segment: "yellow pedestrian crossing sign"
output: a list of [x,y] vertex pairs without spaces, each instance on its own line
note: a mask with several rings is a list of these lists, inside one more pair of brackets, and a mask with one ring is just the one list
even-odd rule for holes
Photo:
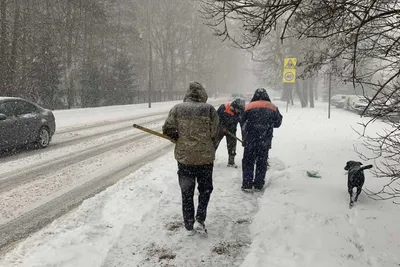
[[295,69],[297,61],[296,58],[285,58],[284,61],[284,69]]
[[285,58],[284,61],[283,79],[283,83],[295,83],[296,77],[296,69],[297,59],[295,58]]

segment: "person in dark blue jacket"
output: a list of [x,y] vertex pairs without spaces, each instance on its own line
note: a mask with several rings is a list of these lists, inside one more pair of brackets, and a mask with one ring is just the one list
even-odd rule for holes
[[220,142],[225,135],[226,139],[229,159],[228,157],[228,167],[236,167],[235,162],[237,139],[229,134],[230,133],[236,136],[237,126],[240,121],[240,117],[244,110],[244,105],[240,99],[236,99],[231,103],[224,104],[219,107],[217,111],[219,118],[219,123],[217,137],[217,141],[216,148],[218,148]]
[[268,94],[264,88],[260,88],[256,90],[250,103],[246,106],[242,121],[242,132],[244,151],[242,163],[243,179],[242,190],[246,191],[250,191],[254,188],[256,190],[260,190],[264,187],[268,161],[268,156],[273,136],[273,128],[279,128],[281,125],[283,117],[276,106],[272,104]]

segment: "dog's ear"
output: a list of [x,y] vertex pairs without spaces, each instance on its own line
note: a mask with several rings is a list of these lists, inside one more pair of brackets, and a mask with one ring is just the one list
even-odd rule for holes
[[347,171],[349,170],[354,166],[361,166],[362,164],[361,162],[352,160],[350,160],[345,164],[347,165],[343,168]]
[[346,163],[346,167],[345,165],[344,170],[348,171],[351,165],[351,162],[353,161],[349,161]]
[[348,161],[346,164],[345,168],[343,169],[348,170],[354,166],[361,166],[362,164],[361,162],[355,161]]

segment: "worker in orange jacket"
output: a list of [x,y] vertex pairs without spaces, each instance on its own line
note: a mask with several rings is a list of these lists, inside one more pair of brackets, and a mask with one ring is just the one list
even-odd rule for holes
[[218,148],[220,142],[224,136],[226,137],[228,153],[229,158],[228,159],[228,167],[238,167],[235,163],[236,149],[237,139],[233,136],[236,136],[237,126],[240,122],[241,118],[241,115],[244,110],[244,105],[242,99],[235,99],[233,102],[221,105],[218,109],[217,112],[219,116],[219,123],[216,148]]

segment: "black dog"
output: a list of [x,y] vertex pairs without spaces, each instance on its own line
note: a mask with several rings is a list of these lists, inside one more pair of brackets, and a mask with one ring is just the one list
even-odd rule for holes
[[[365,177],[363,171],[367,169],[369,169],[373,167],[372,165],[368,165],[361,167],[362,163],[361,162],[353,161],[348,161],[344,169],[348,171],[348,191],[350,195],[350,204],[349,202],[350,207],[354,205],[354,202],[357,202],[359,196],[362,190],[365,181]],[[353,188],[357,187],[357,192],[353,203]]]

